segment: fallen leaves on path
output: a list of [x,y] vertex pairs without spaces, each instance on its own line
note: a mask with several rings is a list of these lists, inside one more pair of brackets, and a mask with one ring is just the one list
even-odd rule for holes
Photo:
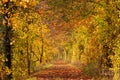
[[38,80],[89,80],[91,79],[87,76],[82,75],[82,69],[72,66],[63,61],[57,61],[57,62],[53,64],[53,66],[47,69],[43,70],[38,74],[34,75],[36,76]]

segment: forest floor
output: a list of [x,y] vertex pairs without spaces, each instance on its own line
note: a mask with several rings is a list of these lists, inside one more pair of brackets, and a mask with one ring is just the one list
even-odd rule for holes
[[76,67],[71,64],[69,64],[65,62],[60,60],[61,61],[56,61],[56,62],[52,64],[52,66],[46,69],[41,70],[39,73],[34,74],[34,77],[38,78],[36,79],[39,80],[91,80],[90,77],[89,77],[85,75],[83,75],[83,70],[80,68]]

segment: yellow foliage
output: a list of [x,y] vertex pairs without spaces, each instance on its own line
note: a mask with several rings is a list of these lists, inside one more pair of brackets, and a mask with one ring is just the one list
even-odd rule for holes
[[7,75],[11,74],[11,70],[7,67],[5,67],[5,71],[7,74]]
[[81,63],[86,65],[88,62],[87,56],[83,53],[84,54],[82,54],[80,59]]
[[4,3],[8,2],[8,0],[2,0],[3,4]]
[[40,65],[40,61],[36,61],[36,65]]

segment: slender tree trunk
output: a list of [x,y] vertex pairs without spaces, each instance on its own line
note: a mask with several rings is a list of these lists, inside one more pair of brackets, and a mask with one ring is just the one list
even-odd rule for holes
[[[9,24],[9,20],[10,16],[9,11],[7,11],[9,8],[9,3],[10,1],[9,0],[5,3],[3,4],[7,6],[4,7],[5,14],[4,15],[4,24],[2,25],[5,25],[5,32],[4,41],[4,45],[5,49],[4,47],[5,51],[5,67],[6,67],[11,70],[11,47],[10,43],[11,33],[11,26]],[[6,74],[5,80],[11,80],[12,78],[12,73],[8,74]]]
[[43,33],[43,29],[41,25],[41,44],[42,42],[41,48],[41,52],[40,59],[40,63],[44,62],[42,61],[44,52],[44,44]]
[[75,50],[73,50],[72,59],[71,58],[71,63],[75,63],[76,61],[76,54]]
[[44,52],[44,42],[42,37],[42,41],[41,52],[40,59],[40,63],[44,62],[42,60]]
[[72,56],[71,63],[76,63],[78,59],[78,53],[77,55],[78,51],[78,46],[76,45],[73,46],[73,51]]
[[[8,32],[8,28],[6,31],[5,40],[5,59],[6,57],[5,62],[5,66],[9,68],[11,71],[11,52],[10,39],[8,35],[8,34],[7,30]],[[8,74],[6,77],[6,80],[7,80],[12,78],[12,74]]]
[[29,30],[27,25],[27,39],[26,37],[27,43],[26,41],[27,47],[27,63],[28,75],[30,75],[30,66],[31,66],[30,62],[30,58],[29,47],[29,38],[28,34]]
[[27,40],[27,64],[28,62],[27,67],[28,71],[28,75],[30,75],[30,58],[29,49],[28,38]]
[[67,61],[68,54],[68,50],[66,49],[64,49],[64,60]]
[[[5,62],[5,66],[9,68],[11,71],[11,50],[10,39],[8,35],[9,33],[8,34],[9,30],[9,29],[6,30],[5,41],[5,59],[6,57]],[[10,80],[12,78],[12,74],[11,73],[7,75],[5,80],[9,80],[8,79]],[[7,28],[7,27],[6,26],[6,28]]]

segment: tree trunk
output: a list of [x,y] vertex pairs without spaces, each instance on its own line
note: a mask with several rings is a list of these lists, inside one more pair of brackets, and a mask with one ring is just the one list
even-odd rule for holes
[[68,54],[68,50],[66,49],[64,49],[64,53],[63,57],[64,55],[64,60],[67,61]]
[[[28,75],[30,75],[30,66],[31,66],[30,62],[30,58],[29,47],[29,34],[28,36],[29,29],[27,25],[27,36],[26,40],[28,41],[26,41],[27,47],[26,51],[27,49],[27,65]],[[28,23],[28,25],[29,25],[29,24]]]
[[73,49],[72,60],[71,58],[71,63],[75,63],[77,59],[76,60],[76,56],[77,56],[75,51]]
[[78,46],[76,45],[73,46],[73,51],[72,56],[71,63],[76,63],[78,60]]
[[[10,1],[9,0],[5,3],[3,4],[7,6],[4,7],[5,14],[4,12],[4,20],[3,18],[4,22],[3,25],[5,26],[5,30],[4,43],[4,47],[5,51],[4,49],[5,53],[5,67],[7,67],[10,71],[11,69],[11,47],[10,43],[11,33],[11,31],[12,33],[11,28],[9,24],[9,20],[10,16],[9,11],[7,11],[9,8],[9,3]],[[5,80],[11,80],[12,78],[12,73],[8,74],[6,74]]]
[[28,75],[30,75],[30,59],[29,48],[28,37],[27,39],[27,64],[28,62],[27,67],[28,71]]
[[[9,68],[11,71],[11,51],[10,38],[8,34],[9,34],[9,30],[11,29],[6,29],[5,40],[5,59],[6,57],[5,62],[5,66]],[[12,74],[11,73],[7,75],[5,80],[11,79],[12,78]],[[7,27],[6,26],[6,28],[7,28]]]
[[41,38],[41,44],[42,42],[41,48],[41,52],[40,59],[40,63],[44,62],[43,61],[42,58],[43,60],[44,49],[44,45],[43,32],[43,27],[41,25],[41,34],[40,32]]
[[44,62],[42,60],[44,52],[44,42],[42,37],[42,42],[41,51],[40,62],[40,63]]

